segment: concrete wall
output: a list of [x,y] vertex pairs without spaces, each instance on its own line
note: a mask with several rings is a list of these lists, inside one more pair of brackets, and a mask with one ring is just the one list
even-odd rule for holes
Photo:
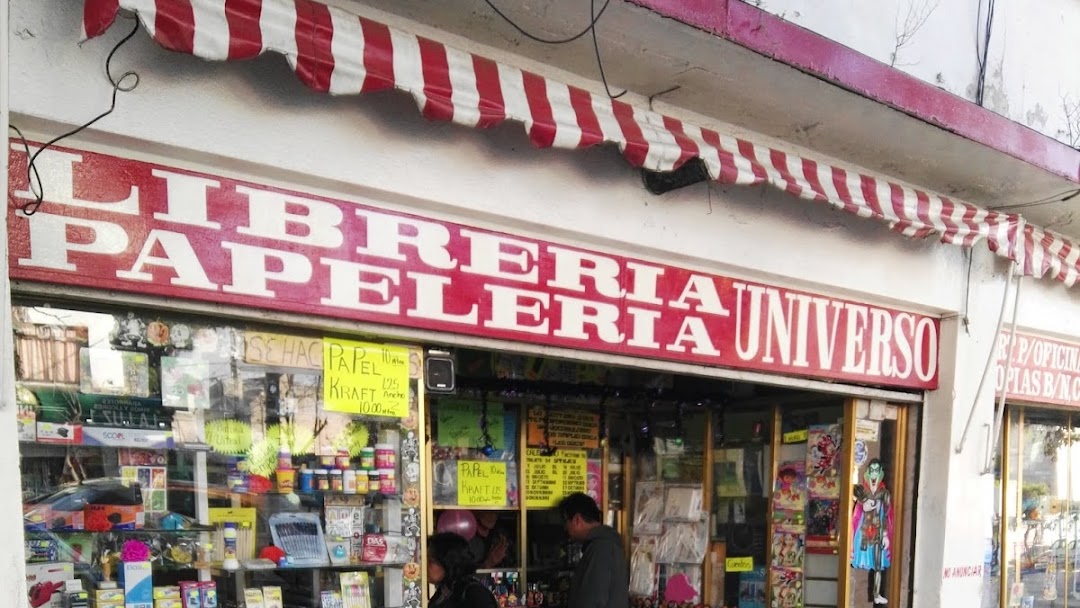
[[[982,40],[988,0],[885,0],[869,3],[844,0],[749,0],[752,4],[906,72],[926,82],[972,101],[976,99],[978,64],[975,42]],[[1034,4],[1021,0],[996,0],[984,94],[985,107],[1075,147],[1080,147],[1080,37],[1075,34],[1080,25],[1080,4],[1073,0],[1048,0]]]
[[[993,407],[989,387],[976,396],[976,389],[993,337],[1006,266],[980,246],[972,262],[970,294],[965,287],[968,261],[959,248],[903,238],[875,222],[862,220],[767,189],[692,187],[661,198],[646,194],[637,175],[613,149],[570,152],[533,149],[517,124],[483,132],[424,120],[408,98],[393,93],[339,99],[315,95],[298,83],[279,56],[238,64],[215,64],[163,51],[141,33],[113,60],[116,71],[136,70],[142,79],[138,90],[119,96],[117,111],[80,139],[96,149],[321,193],[370,197],[385,204],[593,247],[796,286],[946,315],[942,345],[942,388],[931,395],[924,418],[918,509],[914,605],[921,608],[967,604],[978,590],[977,581],[942,581],[942,568],[981,562],[992,514],[993,480],[980,474]],[[108,107],[111,90],[102,73],[104,57],[129,26],[121,23],[104,38],[77,45],[81,4],[65,0],[13,0],[11,8],[11,101],[13,122],[40,135],[52,135],[84,121]],[[1080,341],[1080,299],[1056,284],[1027,282],[1020,323],[1030,329],[1069,334]],[[833,27],[875,31],[874,17],[892,12],[875,6],[861,21],[853,14]],[[969,411],[978,402],[972,435],[961,454],[954,452]],[[973,56],[973,42],[957,35],[955,56]],[[938,51],[916,61],[921,70],[951,52]],[[15,560],[8,548],[0,548],[0,564]],[[954,79],[960,84],[965,71],[956,66],[946,79]],[[966,312],[971,322],[966,328],[959,316]]]

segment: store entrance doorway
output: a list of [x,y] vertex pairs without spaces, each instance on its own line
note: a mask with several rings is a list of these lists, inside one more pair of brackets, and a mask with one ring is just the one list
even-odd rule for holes
[[426,395],[431,496],[428,513],[433,529],[460,529],[469,535],[486,582],[507,606],[563,607],[579,549],[565,539],[555,506],[563,495],[580,490],[597,499],[607,522],[623,535],[630,569],[631,604],[642,608],[704,606],[750,608],[864,607],[908,604],[911,499],[907,490],[914,481],[918,411],[915,407],[798,390],[501,353],[458,350],[456,394]]

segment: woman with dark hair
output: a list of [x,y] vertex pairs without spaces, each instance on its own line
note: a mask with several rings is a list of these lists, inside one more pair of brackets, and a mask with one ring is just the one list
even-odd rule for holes
[[428,541],[428,558],[427,565],[428,583],[437,587],[430,601],[430,608],[498,608],[498,604],[491,592],[474,578],[476,563],[467,540],[459,535],[451,533],[440,533],[430,537]]

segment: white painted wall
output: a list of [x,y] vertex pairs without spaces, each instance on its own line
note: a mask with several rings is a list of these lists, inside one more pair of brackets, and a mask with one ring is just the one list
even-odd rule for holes
[[[0,250],[6,254],[0,256],[0,320],[0,358],[0,486],[10,490],[0,493],[0,538],[18,538],[22,533],[22,506],[21,492],[12,492],[10,488],[21,488],[16,397],[15,393],[14,342],[7,320],[11,318],[11,306],[8,276],[7,250],[8,237],[6,221],[0,221]],[[25,561],[24,544],[8,542],[0,550],[0,607],[25,608],[28,602],[23,565]],[[6,61],[9,47],[9,14],[7,0],[0,0],[0,128],[5,134],[8,130],[9,106],[9,67]],[[5,153],[0,161],[0,192],[8,192],[8,157]]]
[[[279,56],[240,64],[215,64],[163,51],[141,33],[115,59],[116,70],[137,70],[143,84],[134,92],[120,95],[117,112],[84,137],[83,143],[123,154],[332,195],[361,195],[416,211],[678,264],[698,265],[714,270],[947,314],[964,311],[966,262],[959,248],[902,238],[881,226],[770,190],[697,186],[660,198],[651,196],[614,149],[577,152],[534,150],[517,124],[485,132],[425,121],[408,98],[395,94],[336,99],[313,94],[299,84]],[[978,474],[986,450],[985,429],[992,412],[990,393],[980,395],[972,438],[961,455],[954,451],[975,394],[997,318],[1004,264],[980,247],[972,267],[970,335],[956,319],[944,322],[942,389],[932,395],[925,415],[922,462],[919,493],[915,607],[968,606],[976,583],[942,583],[942,567],[980,563],[989,529],[992,481]],[[64,0],[12,0],[11,97],[14,121],[41,134],[55,134],[108,108],[110,89],[102,73],[103,58],[128,27],[121,23],[103,39],[77,45],[81,4]],[[1080,298],[1055,285],[1027,281],[1021,324],[1080,338]],[[18,561],[9,547],[0,547],[0,564]],[[17,484],[9,471],[0,470],[0,483]],[[973,513],[971,496],[985,497]]]
[[[976,41],[981,37],[980,16],[984,24],[988,0],[882,0],[878,2],[860,2],[853,0],[749,0],[752,4],[969,100],[975,101],[977,66]],[[1080,147],[1080,18],[1080,3],[1075,0],[1046,0],[1036,3],[1020,0],[996,0],[986,81],[984,107],[1076,147]]]

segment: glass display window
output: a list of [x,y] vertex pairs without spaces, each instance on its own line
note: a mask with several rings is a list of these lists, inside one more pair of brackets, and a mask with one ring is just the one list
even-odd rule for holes
[[53,606],[64,581],[79,579],[99,606],[128,605],[198,596],[206,605],[239,606],[419,606],[422,601],[422,455],[425,450],[422,416],[421,353],[419,349],[369,340],[154,311],[26,304],[14,308],[25,529],[31,606]]
[[1042,607],[1080,605],[1080,556],[1077,507],[1080,491],[1080,452],[1076,445],[1080,435],[1080,418],[1069,411],[1020,406],[1009,408],[1004,449],[997,465],[997,477],[1002,498],[996,521],[995,541],[986,575],[995,591],[985,598],[984,605]]
[[[702,407],[643,408],[633,415],[639,438],[633,463],[633,489],[630,518],[632,603],[641,607],[680,606],[688,602],[731,608],[802,608],[808,606],[882,606],[892,597],[902,597],[907,573],[893,567],[909,549],[911,498],[904,485],[914,466],[905,449],[916,441],[917,433],[909,427],[910,409],[884,403],[791,393],[775,400],[783,403],[736,402]],[[697,521],[696,513],[681,511],[682,506],[699,501],[707,518],[707,536],[682,535],[677,556],[663,540],[673,531]]]
[[608,425],[604,381],[611,380],[607,368],[532,357],[474,351],[457,351],[458,389],[455,395],[438,395],[431,398],[428,419],[432,468],[431,514],[435,529],[464,535],[474,549],[481,580],[494,592],[502,606],[529,606],[533,608],[560,608],[566,604],[570,578],[582,551],[567,540],[561,515],[555,509],[564,496],[575,491],[588,494],[614,519],[624,490],[619,486],[619,500],[612,509],[607,494],[610,473],[621,471],[621,462],[610,468],[612,456],[604,437]]

